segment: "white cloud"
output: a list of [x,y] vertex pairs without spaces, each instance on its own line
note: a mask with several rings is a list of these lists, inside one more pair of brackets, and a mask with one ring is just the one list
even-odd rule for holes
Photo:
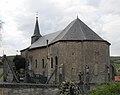
[[84,22],[90,27],[97,33],[105,39],[112,43],[111,48],[111,55],[120,55],[120,44],[118,43],[120,39],[119,40],[120,31],[119,33],[120,27],[120,1],[118,0],[33,0],[1,0],[0,3],[0,10],[1,8],[0,12],[0,19],[1,19],[5,22],[3,34],[3,45],[7,54],[16,54],[16,50],[19,50],[27,47],[30,43],[30,37],[32,34],[34,29],[35,19],[35,13],[39,11],[39,19],[41,34],[45,35],[46,34],[53,32],[55,32],[62,29],[78,16]]
[[102,0],[100,4],[100,11],[101,11],[106,14],[120,14],[120,9],[119,11],[120,7],[120,0]]
[[106,15],[101,19],[104,20],[103,27],[103,32],[102,30],[103,34],[103,35],[111,44],[111,55],[119,55],[120,53],[119,52],[120,44],[119,43],[120,39],[119,34],[120,36],[120,30],[119,32],[120,28],[120,15],[113,15],[109,14],[111,15]]

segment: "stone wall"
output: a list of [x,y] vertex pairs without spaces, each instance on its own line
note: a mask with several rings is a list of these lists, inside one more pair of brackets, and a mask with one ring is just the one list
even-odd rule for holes
[[[60,67],[63,66],[63,80],[65,80],[70,81],[70,80],[74,81],[78,81],[79,77],[78,76],[79,72],[82,72],[84,76],[84,81],[85,79],[85,72],[86,65],[88,65],[90,70],[89,74],[91,83],[104,83],[108,81],[108,75],[105,67],[110,65],[109,58],[109,47],[108,43],[104,42],[96,41],[82,41],[84,42],[78,41],[67,41],[65,42],[58,42],[49,46],[48,48],[41,48],[29,51],[28,52],[28,56],[32,55],[32,63],[31,61],[32,70],[33,70],[35,74],[39,74],[43,75],[44,70],[45,72],[45,76],[47,76],[49,80],[49,78],[52,74],[55,69],[55,58],[57,55],[58,61],[57,71],[56,74],[57,78],[56,79],[54,74],[49,83],[54,83],[55,79],[58,81],[56,82],[60,82],[60,77],[61,79],[60,72],[61,72]],[[46,68],[43,68],[42,63],[42,59],[44,59],[44,63],[47,64]],[[51,57],[53,60],[53,68],[51,68]],[[37,67],[36,64],[36,59],[37,61]]]
[[[78,75],[80,71],[81,72],[85,75],[83,76],[86,77],[85,74],[86,70],[85,72],[86,65],[88,65],[90,70],[89,69],[90,81],[92,83],[104,83],[108,81],[107,77],[106,66],[107,64],[108,66],[110,65],[109,58],[109,45],[105,42],[98,42],[94,41],[88,42],[90,41],[81,42],[77,41],[75,42],[71,42],[67,41],[65,42],[59,42],[55,44],[50,46],[50,54],[52,58],[55,58],[56,55],[58,58],[58,75],[59,75],[60,69],[59,67],[63,64],[64,70],[63,69],[64,76],[64,80],[71,81],[69,80],[75,81],[79,80],[79,79]],[[49,72],[52,70],[48,69],[48,73]],[[59,79],[59,76],[58,77],[57,79]],[[48,67],[50,67],[49,65]]]
[[17,83],[13,84],[9,83],[10,84],[4,83],[2,84],[0,84],[0,95],[55,95],[58,91],[58,86],[56,85],[47,85],[33,84],[20,84],[22,83],[18,84]]
[[[32,61],[31,59],[32,63],[31,61],[32,65],[31,63],[32,70],[33,70],[35,74],[41,74],[42,76],[44,69],[42,65],[43,65],[42,59],[43,61],[44,59],[44,66],[47,62],[47,49],[45,48],[42,48],[38,49],[29,51],[28,56],[31,56],[32,54]],[[30,61],[30,60],[29,59],[29,61]],[[37,61],[37,62],[36,63],[36,61]]]

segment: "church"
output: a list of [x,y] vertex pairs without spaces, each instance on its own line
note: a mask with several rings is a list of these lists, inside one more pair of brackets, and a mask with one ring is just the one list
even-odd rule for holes
[[31,45],[25,49],[21,50],[21,55],[27,59],[29,63],[29,70],[30,70],[36,75],[41,75],[46,77],[47,79],[46,83],[50,83],[54,84],[59,83],[63,81],[76,81],[81,80],[85,82],[94,83],[105,83],[111,80],[112,76],[111,72],[112,73],[109,56],[109,49],[110,43],[107,41],[103,39],[98,35],[83,22],[77,17],[76,19],[75,19],[62,30],[57,32],[55,32],[45,35],[41,35],[39,27],[39,24],[38,17],[36,17],[36,21],[33,35],[31,38]]

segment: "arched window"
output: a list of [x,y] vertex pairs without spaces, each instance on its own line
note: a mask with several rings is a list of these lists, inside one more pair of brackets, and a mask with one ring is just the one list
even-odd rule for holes
[[42,68],[44,68],[45,67],[44,60],[43,58],[42,60]]
[[58,63],[58,59],[56,55],[55,60],[55,64],[57,67]]
[[37,58],[35,61],[35,66],[37,69]]
[[58,63],[58,59],[56,55],[55,58],[55,83],[57,83],[57,75]]
[[51,58],[51,68],[53,68],[53,58]]

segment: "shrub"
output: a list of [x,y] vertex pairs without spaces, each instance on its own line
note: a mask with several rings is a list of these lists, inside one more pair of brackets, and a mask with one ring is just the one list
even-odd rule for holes
[[118,82],[109,82],[111,83],[101,85],[96,88],[95,90],[91,91],[89,95],[120,95],[120,83]]
[[14,59],[13,60],[14,64],[15,63],[16,70],[20,70],[21,68],[25,69],[25,66],[26,62],[25,58],[21,57],[23,56],[17,55],[16,55]]

